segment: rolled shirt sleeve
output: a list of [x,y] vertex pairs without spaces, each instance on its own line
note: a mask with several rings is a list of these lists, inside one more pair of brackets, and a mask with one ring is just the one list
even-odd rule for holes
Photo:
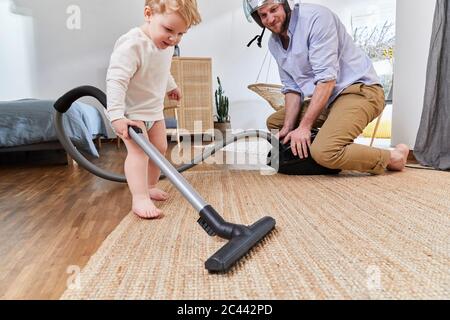
[[279,66],[279,71],[280,79],[283,85],[283,87],[281,90],[282,93],[285,94],[292,92],[297,93],[301,95],[303,100],[304,96],[303,93],[297,84],[293,79],[292,76]]

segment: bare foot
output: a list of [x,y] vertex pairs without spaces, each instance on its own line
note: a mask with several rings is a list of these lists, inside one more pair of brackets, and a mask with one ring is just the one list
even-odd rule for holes
[[144,196],[134,196],[133,198],[132,205],[132,209],[135,214],[142,218],[147,219],[153,219],[158,218],[162,215],[162,211],[156,207],[150,199]]
[[395,147],[395,149],[391,151],[391,156],[389,165],[387,167],[388,170],[395,171],[402,171],[405,167],[409,153],[410,150],[408,146],[404,144],[400,144]]
[[157,201],[165,201],[169,198],[169,194],[157,188],[150,188],[149,190],[149,194],[151,199]]

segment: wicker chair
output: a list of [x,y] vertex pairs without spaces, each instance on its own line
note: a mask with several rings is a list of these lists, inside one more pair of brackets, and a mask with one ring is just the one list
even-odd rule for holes
[[[275,111],[279,111],[285,107],[285,96],[281,92],[282,86],[275,84],[257,83],[248,86],[248,90],[249,89],[257,94],[267,101]],[[319,119],[323,121],[327,119],[328,114],[328,110],[324,110],[319,116]],[[303,109],[301,116],[305,114],[306,110],[307,109]],[[311,100],[311,97],[306,97],[305,101]]]
[[267,101],[274,110],[278,111],[285,107],[285,96],[281,93],[282,85],[273,84],[257,83],[248,86],[248,90],[249,89],[257,94]]
[[[282,86],[275,84],[258,83],[254,84],[248,85],[248,89],[254,92],[267,101],[274,110],[278,111],[285,107],[285,97],[281,92]],[[383,113],[377,118],[376,122],[375,127],[373,131],[371,139],[370,146],[373,146],[374,140],[376,136],[379,126],[381,118]],[[319,117],[324,117],[326,121],[326,114],[322,113]],[[311,99],[309,96],[306,100]]]

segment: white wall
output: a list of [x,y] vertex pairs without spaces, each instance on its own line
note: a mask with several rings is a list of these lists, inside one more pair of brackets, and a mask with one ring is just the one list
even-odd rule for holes
[[0,93],[0,100],[12,100],[18,97],[32,97],[31,68],[28,57],[33,50],[32,45],[33,38],[18,35],[25,35],[30,28],[32,23],[30,18],[11,14],[10,9],[10,2],[7,0],[0,0]]
[[409,145],[411,149],[414,147],[422,113],[426,80],[426,75],[427,63],[429,52],[433,18],[436,0],[397,0],[397,25],[395,61],[394,72],[395,76],[394,85],[394,96],[392,144],[405,143]]
[[[19,29],[6,28],[14,38],[27,41],[32,49],[27,55],[25,60],[29,65],[29,77],[32,84],[32,93],[34,98],[53,99],[75,86],[86,84],[91,84],[104,89],[106,70],[110,54],[115,41],[120,35],[138,23],[143,12],[142,0],[121,0],[117,1],[97,0],[93,1],[85,0],[8,0],[16,8],[13,12],[9,12],[10,19],[27,19],[31,22],[25,28]],[[66,12],[69,5],[78,5],[81,10],[81,30],[69,30],[65,24],[70,15]],[[17,94],[16,98],[24,98],[23,94]],[[136,10],[129,10],[132,6]],[[13,78],[15,74],[10,74]]]

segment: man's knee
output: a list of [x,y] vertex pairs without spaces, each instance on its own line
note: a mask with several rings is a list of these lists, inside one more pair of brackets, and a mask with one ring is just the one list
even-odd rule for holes
[[340,150],[338,150],[334,147],[328,146],[323,144],[319,144],[313,143],[311,146],[310,151],[312,158],[320,165],[326,168],[333,169],[340,169],[339,161],[340,157]]
[[283,127],[284,119],[281,122],[280,118],[277,113],[273,113],[266,121],[266,125],[269,130],[279,130]]
[[274,123],[271,115],[268,119],[267,117],[266,124],[267,128],[270,130],[274,130],[275,128]]

